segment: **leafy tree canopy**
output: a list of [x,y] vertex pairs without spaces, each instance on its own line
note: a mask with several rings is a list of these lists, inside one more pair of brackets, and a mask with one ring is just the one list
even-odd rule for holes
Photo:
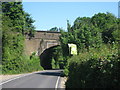
[[30,15],[24,11],[22,6],[22,2],[2,2],[2,8],[3,16],[6,16],[10,18],[11,20],[12,25],[11,28],[13,25],[14,31],[14,32],[18,32],[24,34],[22,35],[28,34],[30,36],[34,36],[35,29],[34,31],[35,27],[33,25],[34,21],[35,22],[32,18],[31,16],[30,18]]
[[77,20],[75,20],[73,25],[70,25],[69,20],[67,20],[67,26],[68,32],[63,32],[63,31],[61,32],[62,34],[60,38],[61,44],[62,42],[63,51],[65,50],[66,52],[66,49],[65,48],[68,43],[72,43],[76,44],[79,50],[79,51],[83,49],[83,48],[87,48],[88,51],[90,47],[95,47],[93,48],[97,47],[96,48],[101,46],[102,42],[107,43],[111,42],[109,43],[115,42],[118,36],[117,31],[118,33],[118,22],[119,22],[117,18],[112,14],[107,12],[108,13],[100,13],[96,14],[92,17],[91,18],[89,17],[79,17],[75,19]]
[[64,30],[62,28],[54,27],[49,30],[49,31],[60,32],[58,31]]

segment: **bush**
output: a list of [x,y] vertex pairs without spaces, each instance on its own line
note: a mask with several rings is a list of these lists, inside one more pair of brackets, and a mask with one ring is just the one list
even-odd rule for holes
[[73,57],[68,60],[68,68],[65,69],[68,69],[68,79],[66,83],[66,87],[69,88],[119,88],[120,86],[120,81],[119,83],[120,77],[120,59],[118,58],[118,54],[116,50],[115,49],[111,51],[111,50],[104,46],[103,46],[101,50],[100,48],[98,52],[98,49],[93,49],[91,48],[90,52],[86,52],[79,54],[81,55],[75,56]]
[[29,64],[28,62],[29,68],[30,71],[34,71],[43,70],[42,66],[40,66],[40,60],[38,56],[37,55],[36,57],[34,52],[30,57]]

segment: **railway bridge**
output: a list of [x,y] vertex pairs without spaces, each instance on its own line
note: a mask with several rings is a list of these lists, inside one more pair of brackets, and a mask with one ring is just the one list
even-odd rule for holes
[[46,31],[36,31],[35,36],[34,37],[30,39],[29,36],[26,36],[25,43],[25,52],[27,55],[31,55],[34,51],[36,54],[36,55],[40,56],[46,49],[56,46],[60,45],[59,38],[60,34],[61,36],[60,32]]

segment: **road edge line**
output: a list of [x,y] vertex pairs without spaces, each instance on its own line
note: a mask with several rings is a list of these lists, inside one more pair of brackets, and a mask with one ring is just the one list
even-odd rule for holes
[[59,76],[56,83],[55,88],[55,90],[57,90],[58,86],[58,81],[59,83],[60,76]]

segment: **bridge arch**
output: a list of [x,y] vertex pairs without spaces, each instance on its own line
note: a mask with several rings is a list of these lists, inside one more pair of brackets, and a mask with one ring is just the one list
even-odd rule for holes
[[53,47],[55,47],[61,44],[59,42],[58,40],[46,40],[42,39],[39,45],[39,47],[37,51],[37,55],[40,56],[43,52],[43,51]]
[[35,36],[32,38],[28,38],[30,37],[26,35],[25,44],[25,54],[30,55],[34,52],[36,53],[36,55],[40,57],[41,67],[42,65],[44,69],[52,69],[51,64],[51,53],[52,55],[51,51],[52,52],[51,50],[55,47],[59,46],[60,45],[59,36],[61,35],[60,32],[45,31],[36,31]]
[[60,46],[61,45],[54,45],[56,46],[52,46],[46,49],[41,53],[39,57],[40,57],[40,63],[42,67],[46,70],[47,69],[52,69],[52,64],[51,66],[52,60],[53,55],[52,57],[53,53],[53,48]]

